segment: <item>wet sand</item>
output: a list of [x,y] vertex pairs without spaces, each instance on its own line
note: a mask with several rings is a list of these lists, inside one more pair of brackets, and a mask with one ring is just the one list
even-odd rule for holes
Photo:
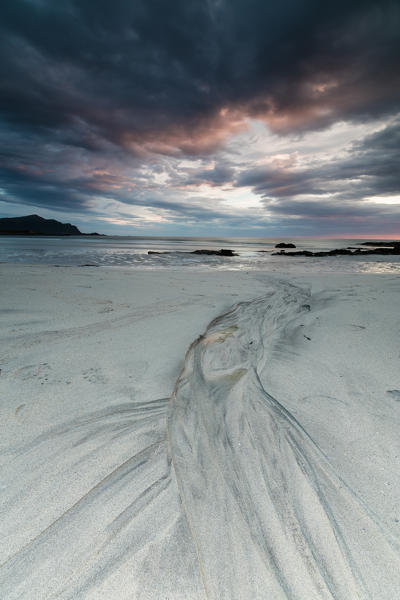
[[0,583],[3,598],[120,598],[341,599],[355,598],[393,600],[400,586],[398,430],[400,414],[399,278],[387,275],[269,275],[265,273],[153,271],[143,272],[126,269],[4,265],[0,265],[1,522],[2,536]]

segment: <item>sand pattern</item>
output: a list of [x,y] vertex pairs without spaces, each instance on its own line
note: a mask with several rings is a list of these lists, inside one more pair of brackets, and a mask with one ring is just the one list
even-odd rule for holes
[[[11,481],[14,473],[19,473],[19,480],[9,487],[11,493],[4,499],[2,508],[8,515],[8,523],[3,524],[3,541],[19,538],[19,548],[0,568],[2,598],[90,598],[105,581],[110,578],[137,555],[138,571],[126,589],[126,597],[143,597],[160,597],[160,583],[157,571],[150,576],[152,565],[150,560],[144,562],[141,553],[161,554],[165,570],[170,573],[170,581],[162,583],[165,589],[172,588],[177,597],[204,597],[191,538],[184,517],[168,457],[165,430],[166,398],[147,403],[132,403],[97,412],[49,430],[26,446],[13,448],[14,459],[3,472],[3,481]],[[66,488],[73,486],[77,472],[83,479],[90,469],[93,473],[93,486],[61,515],[47,513],[48,525],[40,522],[36,536],[31,524],[37,519],[38,507],[45,503],[50,506],[53,481]],[[100,474],[102,469],[93,465],[105,446],[119,459],[103,478]],[[6,542],[2,552],[10,552]]]
[[212,322],[205,334],[190,347],[170,405],[168,423],[172,459],[187,516],[196,545],[208,598],[217,599],[265,598],[307,600],[392,599],[396,596],[400,581],[399,542],[379,521],[373,513],[339,476],[325,455],[290,412],[264,388],[260,376],[274,343],[282,331],[304,311],[309,309],[307,292],[287,284],[281,284],[264,298],[239,304],[235,309]]
[[[290,352],[293,360],[284,364],[283,374],[303,366],[295,352],[299,338],[307,349],[315,338],[310,324],[323,313],[314,310],[318,295],[299,285],[273,279],[263,296],[240,303],[211,323],[204,334],[191,344],[171,397],[141,398],[139,378],[131,400],[96,409],[94,403],[61,419],[52,427],[47,420],[38,435],[1,446],[1,500],[0,597],[5,600],[83,599],[216,600],[395,600],[400,588],[399,537],[378,517],[375,504],[355,490],[333,459],[289,408],[282,381],[274,382],[273,394],[269,386],[271,365],[283,363]],[[113,317],[99,328],[98,323],[69,328],[64,332],[44,328],[42,342],[68,344],[82,333],[85,337],[106,335],[109,329],[150,319],[150,311],[144,308],[124,317]],[[92,389],[96,397],[112,386],[112,369],[103,372],[99,366],[82,365],[81,376],[72,383],[65,381],[66,389]],[[304,395],[299,383],[299,395],[295,395],[306,414],[317,406],[328,416],[327,403],[348,412],[351,398],[340,399],[337,388],[325,390],[325,395]],[[30,380],[41,386],[55,385],[49,362],[43,361],[9,372],[21,385]],[[394,377],[385,389],[384,417],[397,408],[398,382]],[[31,399],[21,398],[10,415],[17,425],[29,419]],[[342,319],[357,339],[369,330],[347,314]],[[156,367],[138,353],[136,368],[150,377]],[[331,311],[334,292],[319,294],[319,304]],[[338,291],[344,303],[353,302],[340,287]],[[170,318],[170,308],[160,306],[160,313]],[[383,417],[379,413],[379,425],[385,433]],[[38,345],[33,334],[27,341]]]

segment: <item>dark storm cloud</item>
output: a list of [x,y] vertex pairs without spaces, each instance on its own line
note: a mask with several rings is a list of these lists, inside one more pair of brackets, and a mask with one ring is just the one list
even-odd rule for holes
[[60,185],[59,180],[43,179],[42,176],[24,172],[23,170],[15,169],[0,168],[0,184],[7,191],[6,196],[1,198],[13,204],[22,204],[45,208],[50,208],[56,211],[60,211],[71,210],[84,212],[87,205],[88,198],[79,190],[69,185]]
[[270,195],[276,197],[289,197],[301,194],[314,193],[323,193],[323,189],[319,185],[318,174],[314,174],[313,170],[299,171],[277,170],[272,168],[258,167],[241,172],[236,182],[237,187],[251,186],[255,193],[262,195]]
[[400,147],[400,119],[396,119],[393,123],[378,132],[365,137],[362,141],[355,145],[355,149],[360,149],[369,152],[380,152],[382,155],[387,157],[396,156]]
[[[265,121],[271,129],[282,135],[320,129],[339,120],[363,121],[400,111],[400,82],[398,62],[400,51],[400,8],[397,1],[341,0],[334,2],[284,0],[278,3],[261,0],[67,0],[2,0],[0,8],[0,105],[2,128],[0,167],[0,185],[6,200],[61,210],[88,211],[99,195],[130,205],[144,206],[199,220],[228,219],[227,212],[206,199],[202,203],[182,195],[176,203],[168,194],[162,200],[151,195],[151,175],[140,168],[147,163],[153,175],[161,170],[162,157],[197,157],[201,164],[197,170],[184,167],[173,172],[169,181],[181,188],[204,184],[215,187],[229,184],[236,178],[236,187],[249,186],[269,204],[272,196],[271,212],[286,212],[297,196],[325,194],[339,185],[337,200],[349,201],[370,194],[399,192],[399,183],[393,155],[398,142],[398,128],[376,134],[355,147],[350,158],[310,169],[281,171],[245,168],[236,176],[237,168],[220,157],[211,168],[203,160],[208,156],[215,158],[228,133],[242,130],[246,116]],[[232,213],[233,225],[240,219]],[[348,185],[346,195],[340,186]],[[130,165],[131,181],[126,176]]]
[[[400,133],[400,120],[396,120],[381,131],[366,137],[360,142],[353,144],[347,157],[323,162],[308,168],[289,168],[275,169],[271,167],[259,167],[242,171],[238,176],[235,182],[236,187],[251,186],[254,192],[266,198],[272,197],[285,199],[306,195],[318,196],[328,193],[335,193],[349,197],[361,198],[369,196],[395,193],[400,192],[400,170],[398,169]],[[340,191],[344,185],[346,191]]]
[[277,169],[261,167],[242,171],[235,182],[236,187],[251,186],[254,192],[263,198],[263,204],[270,213],[283,216],[301,217],[307,219],[330,219],[335,218],[337,224],[341,219],[378,217],[384,215],[396,216],[398,225],[400,220],[400,203],[383,205],[375,200],[376,196],[383,199],[400,193],[400,172],[398,168],[400,131],[400,120],[396,120],[382,130],[366,137],[360,142],[353,144],[347,157],[319,163],[311,168]]
[[384,214],[391,214],[400,218],[400,210],[398,206],[394,205],[389,205],[383,210],[381,205],[370,202],[359,202],[355,203],[344,200],[340,202],[335,201],[331,202],[306,201],[296,200],[289,200],[281,204],[269,203],[268,207],[270,211],[278,213],[280,215],[285,215],[298,216],[306,219],[310,217],[314,219],[322,219],[335,217],[335,219],[362,218],[374,217]]
[[198,185],[205,183],[217,186],[225,184],[233,180],[235,170],[233,167],[221,162],[212,168],[196,170],[191,169],[187,169],[188,177],[183,179],[184,185]]
[[[104,189],[99,189],[98,178],[96,174],[77,178],[66,181],[60,180],[60,173],[53,170],[44,174],[40,169],[36,170],[33,162],[30,169],[15,167],[0,167],[0,181],[3,188],[7,190],[7,201],[11,204],[24,204],[62,212],[69,211],[76,213],[85,213],[94,206],[94,200],[100,195],[103,202],[111,202],[116,201],[126,206],[146,208],[156,216],[161,214],[172,219],[176,222],[185,221],[200,222],[204,223],[229,221],[230,225],[250,223],[250,219],[236,217],[232,215],[224,208],[222,200],[199,195],[194,198],[182,197],[180,201],[174,200],[167,193],[158,193],[148,189],[143,185],[141,189],[132,191],[120,184],[121,178],[111,175],[102,176],[102,182],[105,183]],[[125,213],[119,209],[118,217],[124,216],[130,220],[139,219],[131,213]],[[118,189],[114,189],[112,184],[118,184]]]
[[2,109],[4,117],[19,126],[65,133],[67,141],[72,137],[85,145],[107,138],[122,144],[146,138],[153,141],[165,136],[178,145],[191,127],[201,136],[212,137],[218,128],[230,126],[229,115],[221,118],[219,111],[225,107],[270,119],[273,126],[287,130],[322,125],[340,117],[367,117],[392,109],[399,100],[398,54],[399,48],[399,5],[392,2],[353,1],[328,3],[287,0],[278,4],[259,0],[177,0],[170,2],[151,0],[136,2],[125,0],[67,0],[59,3],[22,0],[4,0],[1,7]]

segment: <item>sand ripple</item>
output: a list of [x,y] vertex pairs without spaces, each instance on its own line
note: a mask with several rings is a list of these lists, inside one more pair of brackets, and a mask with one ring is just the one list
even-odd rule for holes
[[310,310],[310,291],[287,283],[275,282],[265,296],[238,305],[214,321],[188,351],[172,396],[148,402],[134,401],[91,412],[44,431],[34,440],[6,448],[7,460],[1,474],[2,493],[2,563],[0,570],[1,597],[6,600],[128,598],[147,599],[194,600],[206,597],[215,600],[395,600],[400,588],[399,541],[379,520],[364,498],[358,496],[322,449],[285,405],[285,397],[269,393],[267,367],[278,344],[290,344],[290,332]]
[[195,541],[204,584],[210,599],[250,599],[262,598],[307,600],[394,599],[398,593],[400,565],[397,540],[380,524],[372,512],[341,478],[319,447],[284,406],[284,399],[272,397],[261,383],[261,375],[274,342],[283,330],[308,307],[308,292],[287,284],[281,284],[265,297],[240,304],[232,311],[215,320],[189,350],[169,408],[168,425],[172,459],[187,518]]

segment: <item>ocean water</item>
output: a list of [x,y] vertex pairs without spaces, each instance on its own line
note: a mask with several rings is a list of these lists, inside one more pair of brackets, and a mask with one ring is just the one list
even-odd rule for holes
[[[350,256],[330,257],[291,257],[272,256],[276,244],[281,241],[292,241],[299,250],[305,249],[314,251],[360,245],[360,240],[350,239],[296,239],[290,240],[283,238],[209,238],[183,237],[89,237],[1,236],[0,241],[0,262],[34,264],[47,264],[65,266],[91,265],[96,266],[129,267],[139,269],[180,269],[185,268],[203,270],[257,270],[275,272],[328,271],[384,273],[400,273],[400,256],[377,256],[354,257]],[[195,249],[220,249],[222,248],[234,250],[240,256],[232,257],[224,257],[190,254]],[[169,253],[149,256],[149,250]]]

